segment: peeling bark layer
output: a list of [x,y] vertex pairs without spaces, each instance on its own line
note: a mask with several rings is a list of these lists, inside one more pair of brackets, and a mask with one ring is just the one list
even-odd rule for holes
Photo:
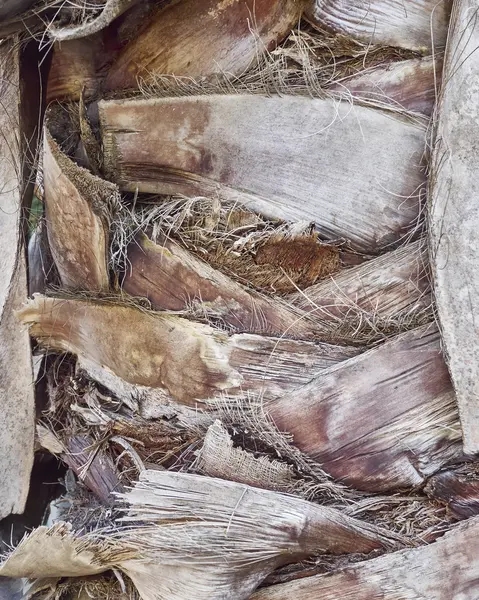
[[99,107],[106,168],[110,178],[124,190],[157,193],[214,196],[223,200],[236,201],[268,217],[294,221],[313,221],[321,235],[329,239],[346,238],[356,250],[375,253],[404,236],[415,225],[421,209],[420,194],[425,179],[421,166],[426,134],[421,127],[401,121],[375,110],[338,102],[296,96],[267,98],[251,94],[122,101],[101,101]]
[[456,407],[446,366],[441,354],[439,335],[431,325],[393,338],[382,345],[325,371],[309,384],[296,390],[292,396],[287,395],[267,403],[266,408],[279,430],[293,434],[293,443],[321,464],[324,470],[336,478],[358,489],[370,491],[379,491],[417,486],[449,460],[461,457],[461,435]]
[[395,46],[424,53],[430,53],[432,49],[444,47],[446,40],[451,0],[308,0],[307,17],[312,24],[335,33],[348,36],[366,44],[389,46]]
[[361,563],[330,575],[309,577],[296,581],[263,589],[252,595],[251,600],[335,600],[339,598],[359,600],[443,600],[477,600],[477,582],[479,575],[479,519],[472,519],[466,523],[448,533],[442,538],[427,546],[416,549],[401,551]]
[[479,312],[478,305],[479,286],[477,266],[479,262],[479,246],[477,235],[479,224],[479,172],[477,166],[477,148],[479,144],[479,131],[477,127],[477,107],[479,103],[479,16],[477,4],[474,0],[455,2],[445,61],[444,86],[438,106],[438,116],[431,173],[429,223],[435,293],[441,330],[445,346],[446,355],[457,397],[464,438],[465,453],[477,453],[479,449]]

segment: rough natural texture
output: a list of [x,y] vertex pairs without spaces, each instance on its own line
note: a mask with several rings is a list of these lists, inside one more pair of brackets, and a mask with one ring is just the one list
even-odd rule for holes
[[137,87],[138,78],[148,78],[156,74],[165,74],[186,77],[206,77],[220,73],[236,76],[241,75],[245,69],[267,50],[271,51],[279,41],[285,38],[298,22],[302,7],[302,0],[228,0],[221,2],[214,0],[183,0],[179,2],[166,3],[164,7],[160,5],[155,13],[151,15],[132,41],[126,46],[109,71],[105,84],[107,90],[114,90]]
[[457,396],[464,438],[465,453],[479,452],[479,318],[477,298],[479,291],[477,268],[479,257],[479,244],[476,239],[479,222],[479,207],[476,200],[479,193],[479,174],[475,158],[479,135],[476,124],[479,99],[479,55],[476,50],[479,43],[478,7],[473,0],[455,3],[451,24],[451,31],[445,61],[444,85],[438,107],[431,175],[429,217],[431,253],[439,320],[447,358]]
[[397,46],[429,54],[432,49],[444,47],[446,41],[448,21],[451,2],[447,0],[308,0],[306,15],[312,24],[355,39],[366,44],[389,46]]
[[49,32],[50,37],[55,41],[63,41],[76,39],[97,33],[109,25],[115,19],[140,0],[106,0],[99,15],[93,18],[76,25],[61,27],[50,27]]
[[461,470],[467,472],[462,472],[447,471],[441,472],[429,479],[425,490],[429,496],[446,504],[452,512],[456,518],[465,519],[479,515],[479,479],[476,473],[468,474],[466,467]]
[[63,285],[68,288],[98,291],[105,291],[110,286],[107,265],[108,241],[108,216],[111,205],[118,201],[119,195],[116,186],[93,175],[85,169],[78,166],[62,152],[50,134],[46,130],[45,135],[43,170],[44,174],[46,221],[50,248]]
[[477,600],[477,582],[479,575],[479,519],[472,519],[432,544],[421,548],[401,551],[361,563],[330,575],[309,577],[289,583],[263,589],[253,595],[251,600],[379,600]]
[[425,179],[421,166],[426,134],[421,126],[401,121],[375,110],[334,101],[292,96],[267,98],[253,95],[214,95],[183,98],[100,102],[99,107],[106,168],[110,178],[126,190],[159,193],[216,196],[223,200],[237,201],[271,218],[312,221],[320,233],[329,239],[346,238],[355,249],[373,253],[401,239],[416,223],[421,210],[420,193]]
[[[228,337],[225,333],[211,327],[182,318],[173,314],[148,312],[131,306],[106,302],[42,297],[38,295],[18,313],[21,320],[30,326],[30,334],[39,340],[47,349],[75,353],[79,358],[80,364],[90,371],[89,365],[95,365],[97,370],[109,372],[130,384],[147,388],[157,388],[182,403],[193,405],[197,402],[224,392],[235,394],[248,390],[264,394],[268,397],[281,395],[310,380],[325,368],[357,354],[358,349],[241,334]],[[108,386],[107,380],[100,374],[100,381]]]
[[328,337],[328,332],[320,319],[310,318],[303,312],[275,298],[267,297],[241,285],[176,244],[165,240],[163,244],[155,244],[143,236],[138,236],[129,245],[127,251],[127,266],[122,284],[123,289],[133,296],[146,297],[155,309],[178,311],[188,309],[199,315],[203,315],[235,332],[245,332],[308,340],[313,340]]
[[242,377],[228,365],[227,336],[207,326],[191,322],[170,314],[152,314],[129,306],[107,303],[37,297],[19,312],[20,319],[30,326],[31,334],[52,350],[72,352],[103,366],[130,383],[165,389],[181,402],[192,404],[221,391],[240,386]]
[[73,535],[66,524],[60,522],[52,528],[40,527],[25,539],[0,567],[0,575],[17,577],[46,578],[92,575],[115,567],[130,576],[143,600],[187,600],[194,597],[200,600],[246,600],[263,578],[279,566],[300,560],[316,553],[370,552],[376,549],[396,548],[401,542],[401,537],[346,515],[335,509],[319,506],[300,499],[227,481],[188,474],[149,470],[143,472],[138,483],[122,498],[125,515],[114,529],[97,534]]
[[265,406],[279,430],[293,434],[293,443],[321,464],[326,472],[358,489],[378,491],[417,486],[449,460],[461,457],[461,431],[448,373],[441,354],[439,335],[433,326],[426,326],[396,337],[373,349],[323,372],[309,384],[284,397],[267,402]]
[[347,96],[350,95],[379,106],[390,107],[396,110],[412,111],[429,117],[433,112],[437,95],[440,85],[442,69],[442,61],[440,57],[430,56],[383,64],[369,69],[362,69],[359,73],[334,81],[328,89],[336,91]]
[[30,473],[33,463],[34,423],[34,410],[33,379],[30,344],[27,332],[15,318],[14,311],[22,305],[27,295],[27,280],[24,241],[24,208],[27,201],[25,181],[29,174],[24,161],[28,151],[26,139],[34,143],[35,138],[29,117],[23,113],[22,94],[27,88],[31,97],[31,115],[34,115],[37,90],[34,81],[27,78],[27,73],[23,72],[24,81],[22,83],[21,56],[18,40],[3,42],[0,47],[0,237],[0,445],[0,520],[12,513],[23,513],[29,487]]
[[338,320],[338,325],[343,327],[350,320],[355,326],[363,320],[370,323],[371,327],[382,325],[383,329],[389,324],[393,329],[395,322],[406,326],[410,323],[416,324],[424,317],[432,317],[431,305],[432,303],[429,266],[426,243],[423,239],[367,261],[359,265],[342,271],[304,290],[288,295],[287,300],[307,312],[311,312],[318,318]]
[[208,429],[204,438],[203,445],[197,453],[194,465],[194,469],[203,474],[212,477],[216,477],[265,489],[269,489],[282,492],[292,492],[297,482],[293,468],[285,463],[270,459],[264,456],[255,457],[253,453],[246,451],[240,447],[234,447],[233,441],[227,431],[222,425],[221,421],[216,420]]

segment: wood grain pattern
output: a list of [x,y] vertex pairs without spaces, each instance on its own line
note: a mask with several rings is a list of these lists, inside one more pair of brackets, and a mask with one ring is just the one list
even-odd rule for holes
[[99,108],[107,173],[124,190],[156,193],[215,196],[224,200],[237,201],[268,217],[296,221],[301,220],[314,222],[320,234],[330,239],[346,238],[355,249],[367,252],[376,252],[404,236],[415,224],[421,208],[419,198],[424,179],[421,164],[426,134],[420,126],[406,123],[378,111],[345,103],[296,96],[267,98],[253,95],[225,95],[181,98],[99,102]]
[[307,17],[313,24],[340,34],[349,36],[366,44],[395,46],[425,53],[430,53],[432,49],[439,49],[445,46],[451,1],[449,0],[308,0]]
[[479,520],[475,518],[448,533],[442,538],[430,545],[415,549],[401,551],[363,562],[351,567],[330,575],[310,577],[284,584],[263,589],[252,595],[250,600],[425,600],[476,600],[478,593],[479,563],[478,557],[479,547]]
[[438,106],[438,119],[433,156],[429,217],[431,252],[434,277],[434,286],[440,324],[448,362],[457,396],[464,437],[464,447],[466,454],[479,452],[479,316],[477,299],[479,294],[477,267],[479,259],[479,245],[477,235],[479,224],[479,207],[476,201],[479,191],[479,174],[475,158],[479,140],[477,124],[477,108],[479,101],[479,56],[476,49],[479,44],[479,20],[477,4],[472,0],[456,2],[451,21],[450,35],[445,61],[444,87]]
[[431,326],[426,326],[396,337],[377,347],[321,373],[316,379],[289,395],[268,402],[266,408],[278,428],[293,434],[294,444],[321,464],[326,472],[358,489],[376,491],[417,486],[449,460],[461,457],[461,434],[455,402],[446,366],[441,355],[439,333]]

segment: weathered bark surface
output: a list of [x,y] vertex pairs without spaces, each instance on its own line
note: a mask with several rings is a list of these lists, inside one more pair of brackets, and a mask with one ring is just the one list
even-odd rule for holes
[[108,290],[109,280],[107,265],[108,245],[108,218],[109,206],[117,200],[118,194],[116,186],[93,175],[88,171],[78,166],[62,152],[47,130],[45,133],[44,168],[45,204],[47,229],[50,248],[63,285],[68,288],[97,291]]
[[143,600],[196,598],[200,600],[246,600],[259,583],[278,566],[306,558],[311,554],[329,552],[335,554],[354,552],[367,553],[376,549],[397,547],[401,537],[348,516],[335,509],[323,507],[294,497],[213,478],[163,471],[143,471],[136,486],[122,497],[126,515],[115,528],[114,536],[90,534],[74,537],[61,522],[52,528],[40,527],[24,540],[0,567],[0,576],[39,578],[92,575],[114,567],[125,572],[131,578]]
[[158,193],[215,196],[224,200],[237,201],[270,218],[313,221],[321,234],[330,239],[345,237],[355,249],[367,252],[377,252],[386,245],[396,242],[414,226],[420,212],[420,192],[425,180],[421,165],[426,134],[421,127],[400,121],[378,111],[345,103],[296,96],[267,98],[253,95],[226,95],[125,101],[101,101],[99,105],[106,168],[110,178],[126,190]]
[[451,0],[379,0],[308,0],[307,17],[312,24],[352,38],[367,44],[390,46],[396,46],[429,54],[432,50],[445,46]]
[[47,93],[47,99],[50,103],[55,100],[79,100],[82,94],[87,100],[98,94],[103,80],[120,48],[120,43],[115,28],[110,27],[96,34],[87,37],[54,44],[51,67],[48,78]]
[[339,572],[329,575],[310,577],[261,590],[251,596],[251,600],[336,600],[340,599],[363,600],[460,600],[476,600],[478,592],[479,564],[479,519],[472,519],[431,544],[417,549],[405,550],[363,562]]
[[51,27],[49,33],[50,37],[56,41],[62,41],[73,40],[97,33],[109,25],[114,19],[118,17],[135,4],[142,0],[106,0],[104,6],[99,15],[80,24],[71,26],[61,27]]
[[429,117],[433,111],[441,80],[442,62],[441,58],[431,57],[420,58],[388,63],[362,71],[358,74],[341,79],[331,85],[329,89],[348,94],[354,97],[368,100],[375,104],[389,106],[396,109],[417,112]]
[[173,74],[177,76],[206,77],[216,73],[239,75],[261,54],[274,48],[276,44],[286,37],[299,20],[303,3],[299,0],[251,0],[219,2],[215,0],[183,0],[179,2],[167,3],[165,7],[160,5],[157,10],[148,20],[122,52],[109,71],[105,85],[108,91],[138,87],[138,78],[148,78],[154,75]]
[[29,9],[37,0],[0,0],[0,19],[5,20],[12,18]]
[[206,326],[171,315],[151,314],[126,306],[111,304],[37,297],[18,313],[20,319],[31,326],[29,332],[48,348],[77,354],[109,369],[129,383],[167,389],[175,399],[188,404],[209,397],[220,391],[238,387],[241,382],[240,374],[228,365],[227,336]]
[[319,373],[341,362],[359,354],[360,348],[319,343],[315,343],[245,334],[238,334],[230,337],[228,344],[231,349],[229,357],[230,365],[239,371],[243,377],[243,388],[261,393],[268,397],[281,395],[292,392],[298,387],[312,380]]
[[70,352],[79,356],[80,362],[86,361],[108,370],[130,384],[162,389],[181,403],[191,404],[227,391],[230,395],[246,390],[263,392],[268,396],[276,396],[310,380],[316,374],[328,366],[355,355],[358,349],[248,335],[236,335],[229,337],[224,333],[207,326],[171,314],[151,313],[127,306],[116,304],[37,297],[18,313],[21,320],[31,326],[30,331],[47,349]]
[[479,132],[477,126],[477,107],[479,103],[479,18],[477,4],[472,0],[456,2],[451,21],[450,35],[445,61],[444,87],[438,107],[438,119],[433,157],[429,216],[431,253],[438,313],[447,359],[457,396],[464,438],[465,453],[479,452],[479,312],[477,299],[479,292],[477,269],[479,262],[479,244],[477,238],[479,223],[479,172],[477,168],[476,153],[479,142]]
[[62,456],[62,460],[72,469],[79,479],[106,506],[112,505],[115,502],[111,492],[120,492],[122,487],[119,481],[117,470],[112,460],[104,451],[103,447],[96,447],[94,439],[90,436],[86,435],[75,435],[68,438],[66,451]]
[[434,476],[429,480],[425,490],[429,496],[447,504],[456,517],[460,519],[466,519],[474,516],[479,515],[479,478],[476,476],[472,478],[450,471],[445,471]]
[[188,308],[206,314],[210,314],[212,319],[222,322],[234,331],[262,334],[307,340],[324,339],[330,335],[320,319],[310,318],[300,310],[287,305],[278,298],[269,298],[246,288],[210,266],[173,242],[166,241],[161,245],[154,244],[144,236],[138,236],[129,245],[127,251],[127,267],[122,285],[123,289],[133,296],[147,297],[156,310],[182,311]]
[[428,256],[425,242],[420,240],[412,243],[351,268],[345,269],[325,280],[313,285],[301,292],[288,295],[287,300],[306,312],[313,311],[316,318],[333,319],[354,319],[367,318],[373,322],[397,318],[412,322],[432,305]]
[[[24,81],[21,75],[21,58],[18,39],[2,43],[0,47],[0,210],[0,361],[0,520],[12,513],[18,514],[23,512],[29,487],[30,475],[33,462],[34,426],[34,405],[33,380],[30,343],[27,331],[19,324],[14,315],[14,310],[21,306],[27,295],[27,280],[24,242],[24,208],[26,188],[24,183],[29,174],[24,162],[27,151],[26,139],[34,143],[33,129],[29,127],[34,122],[35,104],[40,102],[35,81],[27,78],[27,71],[23,71]],[[30,113],[25,113],[22,95],[27,89],[30,96]]]
[[431,325],[394,338],[380,346],[325,371],[309,384],[288,395],[267,403],[266,408],[280,430],[292,433],[294,444],[321,464],[326,472],[358,489],[370,491],[383,491],[396,488],[417,486],[449,460],[461,456],[461,433],[448,373],[441,354],[439,334]]

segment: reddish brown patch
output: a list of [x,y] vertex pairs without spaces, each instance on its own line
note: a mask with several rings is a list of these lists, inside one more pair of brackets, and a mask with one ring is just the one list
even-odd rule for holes
[[458,519],[466,519],[475,516],[479,514],[479,479],[475,479],[469,480],[464,476],[457,475],[453,472],[443,472],[431,478],[425,490],[430,496],[447,504]]
[[294,280],[299,287],[306,287],[340,269],[340,260],[339,249],[333,246],[319,243],[316,234],[308,236],[293,238],[273,238],[269,240],[257,250],[255,262],[259,265],[268,265],[282,269]]

